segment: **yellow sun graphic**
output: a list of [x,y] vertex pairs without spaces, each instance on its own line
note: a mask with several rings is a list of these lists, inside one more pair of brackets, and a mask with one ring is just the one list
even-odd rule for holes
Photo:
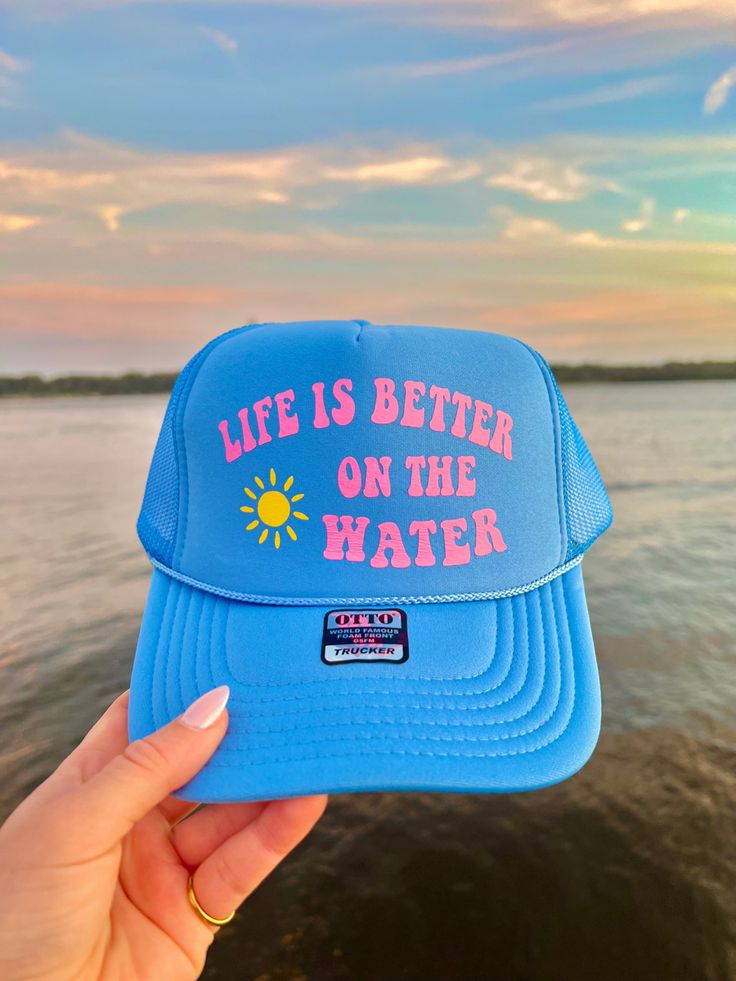
[[277,477],[273,467],[269,472],[269,488],[259,476],[253,477],[259,491],[244,487],[245,493],[255,504],[240,507],[241,512],[255,515],[246,527],[247,531],[255,530],[264,525],[258,537],[258,544],[268,542],[270,529],[274,529],[273,543],[275,548],[279,549],[281,545],[281,533],[279,529],[285,526],[285,531],[293,541],[297,541],[297,534],[288,522],[291,516],[297,520],[306,521],[309,517],[301,511],[293,510],[292,505],[303,499],[304,493],[298,493],[289,497],[288,493],[293,486],[294,476],[289,476],[284,483],[282,490],[276,489]]

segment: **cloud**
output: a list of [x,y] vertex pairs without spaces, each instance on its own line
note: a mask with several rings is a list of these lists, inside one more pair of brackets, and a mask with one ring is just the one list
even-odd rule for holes
[[567,249],[571,247],[601,248],[605,240],[599,233],[593,230],[586,230],[579,232],[570,232],[564,229],[556,222],[527,215],[522,215],[504,208],[495,210],[502,222],[502,236],[508,242],[525,244],[544,248]]
[[[497,212],[500,220],[448,227],[423,220],[413,225],[403,220],[325,227],[332,214],[308,215],[277,230],[269,212],[259,229],[251,218],[240,227],[218,227],[215,215],[183,229],[160,214],[144,223],[122,221],[116,234],[106,234],[98,216],[85,226],[69,215],[47,223],[30,235],[0,236],[0,261],[12,253],[17,274],[0,287],[4,337],[12,358],[6,370],[96,370],[147,367],[174,368],[217,331],[252,320],[280,320],[362,316],[377,322],[432,323],[511,331],[547,353],[566,350],[576,358],[732,357],[734,304],[732,274],[736,242],[677,241],[661,240],[629,235],[605,235],[590,225],[576,230],[535,215],[523,215],[507,210]],[[472,189],[481,201],[487,193],[479,181]]]
[[21,231],[38,225],[43,219],[38,216],[15,214],[4,214],[0,213],[0,233]]
[[343,167],[327,167],[324,172],[325,179],[361,185],[365,184],[378,185],[424,185],[440,183],[452,183],[466,180],[478,174],[480,169],[476,163],[453,161],[444,156],[436,155],[422,155],[409,158],[367,162]]
[[[295,232],[297,240],[314,224],[346,226],[340,207],[349,196],[394,187],[439,188],[465,184],[465,201],[476,200],[479,215],[488,205],[485,186],[546,204],[590,202],[576,219],[595,225],[601,219],[609,221],[610,202],[592,200],[600,191],[630,198],[654,161],[665,160],[668,168],[693,169],[697,180],[699,167],[733,166],[736,137],[598,137],[581,134],[549,138],[514,152],[500,152],[484,141],[475,145],[472,153],[455,153],[431,144],[403,144],[377,149],[347,141],[255,151],[205,153],[138,149],[64,129],[51,143],[4,151],[0,142],[0,193],[12,215],[44,214],[50,220],[50,234],[61,228],[69,238],[94,236],[94,225],[128,239],[137,226],[148,240],[166,230],[173,237],[210,236],[214,231],[242,226],[238,213],[248,214],[249,225],[267,220],[273,233]],[[640,213],[626,217],[620,228],[632,237],[651,226],[654,213],[654,195],[641,201]],[[437,226],[441,238],[448,224],[447,219],[424,225],[425,231]],[[511,226],[504,240],[518,237],[524,226]],[[672,225],[681,226],[685,218],[673,216]],[[274,208],[286,214],[281,225]],[[395,236],[397,223],[387,225]],[[146,212],[145,222],[136,219]]]
[[29,62],[17,58],[0,49],[0,70],[16,74],[27,71],[30,66]]
[[672,88],[675,83],[674,76],[661,75],[644,78],[631,79],[611,85],[602,86],[579,94],[551,99],[535,103],[529,108],[546,111],[558,111],[585,108],[636,100]]
[[[315,195],[328,195],[334,207],[346,194],[388,187],[431,187],[467,181],[483,172],[479,161],[472,158],[452,157],[429,145],[399,145],[391,151],[356,147],[350,143],[331,143],[318,147],[290,147],[270,152],[189,153],[141,150],[97,139],[72,130],[63,130],[50,145],[4,155],[0,143],[0,194],[14,203],[14,211],[35,210],[41,205],[67,222],[82,224],[92,216],[111,232],[120,231],[121,217],[129,218],[151,209],[169,209],[168,216],[159,219],[165,225],[201,220],[202,209],[208,209],[210,225],[232,223],[237,211],[292,206],[298,209],[303,198],[306,210]],[[200,209],[200,219],[193,218],[195,209]]]
[[87,172],[73,168],[67,169],[51,169],[45,166],[39,166],[32,163],[15,162],[9,159],[3,160],[0,156],[0,186],[5,182],[7,193],[27,194],[32,197],[42,198],[60,191],[82,191],[114,183],[115,174],[107,172]]
[[[520,302],[503,308],[504,323],[517,330],[543,325],[549,327],[604,323],[622,324],[652,320],[671,324],[673,317],[678,321],[691,322],[698,314],[698,305],[694,297],[689,298],[689,302],[683,306],[683,291],[670,292],[657,289],[638,288],[609,290],[605,289],[583,290],[579,294],[560,298],[536,298],[529,302]],[[554,341],[557,346],[568,346],[564,334],[562,340],[557,335]]]
[[[234,261],[232,246],[199,242],[196,265],[186,256],[187,276],[197,269],[196,283],[169,283],[170,267],[163,272],[165,285],[116,285],[115,270],[95,267],[96,285],[89,285],[89,265],[80,270],[79,280],[60,282],[58,262],[45,274],[34,265],[34,277],[15,284],[0,285],[7,371],[173,370],[182,364],[215,333],[253,320],[319,319],[325,316],[352,318],[358,314],[377,323],[430,323],[509,332],[532,344],[546,355],[575,360],[633,361],[733,356],[733,297],[712,287],[714,267],[701,261],[699,274],[692,254],[654,256],[644,264],[632,247],[612,264],[605,245],[595,248],[535,241],[507,243],[509,255],[488,260],[489,248],[480,242],[475,260],[464,242],[458,259],[437,240],[426,262],[409,264],[396,248],[384,262],[343,264],[339,277],[327,263],[271,261],[260,249],[258,265],[241,261],[231,283],[207,285],[208,261],[212,268]],[[638,275],[645,264],[647,276]]]
[[30,66],[29,62],[15,57],[0,49],[0,108],[15,109],[20,107],[22,90],[17,76],[27,71]]
[[730,94],[731,90],[736,83],[736,64],[722,74],[715,82],[713,82],[706,92],[703,103],[703,112],[707,115],[713,115],[719,111],[725,104]]
[[[654,191],[656,185],[661,185],[666,195],[673,182],[692,184],[695,194],[711,193],[714,186],[705,184],[715,178],[732,178],[736,173],[736,135],[729,133],[694,133],[690,135],[665,133],[648,136],[643,134],[631,135],[581,133],[551,135],[530,146],[529,151],[559,160],[572,161],[583,170],[591,169],[615,176],[626,189],[647,187]],[[720,185],[726,194],[727,189],[725,183]]]
[[537,63],[545,57],[568,48],[572,42],[568,40],[562,40],[546,44],[529,46],[505,51],[495,52],[484,55],[381,66],[361,70],[360,74],[386,76],[397,79],[414,79],[431,78],[480,72],[517,63],[530,61]]
[[547,239],[554,241],[559,241],[561,231],[558,224],[549,220],[524,216],[509,212],[505,216],[505,224],[503,230],[503,237],[511,241],[521,241]]
[[[605,25],[621,22],[643,20],[668,20],[679,17],[712,18],[718,20],[731,20],[735,18],[731,0],[536,0],[525,6],[536,8],[543,17],[562,23],[577,25]],[[522,18],[526,14],[526,10],[518,13]]]
[[679,208],[673,211],[672,218],[673,222],[678,225],[682,224],[691,214],[690,209],[684,208]]
[[[484,23],[495,27],[536,29],[541,26],[556,25],[586,26],[633,22],[670,26],[674,21],[701,24],[705,21],[735,21],[736,14],[732,0],[523,0],[441,0],[404,0],[394,6],[416,11],[421,17],[427,12],[439,11],[455,17],[458,23]],[[33,13],[71,13],[78,10],[91,10],[147,4],[151,0],[35,0]],[[168,5],[183,7],[197,3],[201,6],[230,6],[261,5],[264,0],[161,0]],[[376,7],[376,0],[323,0],[323,5],[337,6]],[[0,9],[28,12],[28,0],[0,0]],[[314,6],[314,0],[282,0],[287,6]],[[385,3],[387,16],[391,16],[391,3]]]
[[539,201],[554,202],[579,201],[587,197],[594,191],[601,190],[620,192],[620,188],[615,183],[586,174],[573,165],[565,163],[549,158],[532,157],[518,159],[511,164],[510,168],[487,179],[487,185],[514,192]]
[[95,209],[95,212],[109,231],[113,232],[119,229],[119,220],[123,213],[123,209],[119,206],[115,205],[101,205]]
[[[415,0],[413,5],[444,13],[446,24],[454,23],[460,26],[485,26],[510,30],[562,26],[582,29],[599,26],[605,27],[625,24],[638,25],[643,24],[651,29],[693,25],[700,27],[708,23],[736,22],[736,11],[731,0],[523,0],[487,0],[483,3],[474,3],[463,0]],[[368,3],[372,0],[356,0]]]
[[199,30],[201,34],[210,40],[226,54],[233,55],[238,51],[238,43],[233,37],[222,31],[208,26],[201,26]]
[[689,257],[689,261],[711,257],[736,257],[736,241],[694,241],[670,239],[643,239],[606,235],[594,229],[586,229],[579,231],[570,231],[554,221],[521,215],[509,209],[497,209],[496,213],[502,222],[502,235],[508,242],[522,244],[530,249],[534,247],[547,252],[554,250],[563,253],[573,250],[618,252],[623,253],[648,253],[666,256],[681,255]]
[[637,234],[650,227],[655,209],[655,202],[652,198],[647,198],[642,201],[639,214],[636,218],[624,220],[621,224],[621,229],[626,232],[632,234]]
[[290,199],[288,194],[282,192],[271,190],[264,190],[257,193],[256,200],[262,203],[271,204],[284,204],[288,203]]

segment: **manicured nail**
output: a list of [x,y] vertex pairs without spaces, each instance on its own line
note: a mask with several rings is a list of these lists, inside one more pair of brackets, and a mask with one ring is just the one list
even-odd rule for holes
[[226,705],[230,695],[230,689],[226,684],[208,691],[189,706],[180,718],[181,723],[188,728],[196,730],[203,730],[212,726],[221,715]]

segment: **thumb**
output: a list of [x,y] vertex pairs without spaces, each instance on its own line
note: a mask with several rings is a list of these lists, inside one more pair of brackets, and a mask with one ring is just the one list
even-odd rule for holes
[[81,788],[88,821],[92,816],[98,830],[111,842],[120,839],[140,820],[166,797],[193,777],[214,753],[226,732],[228,716],[225,709],[230,693],[228,686],[221,686],[207,692],[189,706],[182,715],[150,735],[132,742]]

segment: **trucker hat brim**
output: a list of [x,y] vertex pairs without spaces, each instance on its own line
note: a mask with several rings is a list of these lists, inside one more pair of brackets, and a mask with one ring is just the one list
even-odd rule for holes
[[327,667],[320,658],[325,607],[251,604],[214,595],[154,569],[136,655],[131,687],[129,726],[131,739],[142,737],[172,720],[203,692],[222,684],[230,685],[229,729],[217,753],[177,795],[186,800],[208,802],[260,800],[323,793],[378,791],[511,792],[535,789],[567,779],[587,761],[596,745],[600,724],[599,682],[580,564],[534,590],[505,599],[408,605],[409,660],[402,665],[354,663]]

